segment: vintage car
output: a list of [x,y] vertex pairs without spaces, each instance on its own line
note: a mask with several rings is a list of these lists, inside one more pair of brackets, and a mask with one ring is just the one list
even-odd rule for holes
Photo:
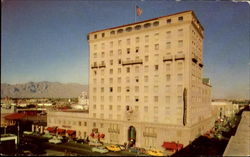
[[111,151],[116,152],[121,151],[121,148],[119,146],[115,145],[109,145],[105,147],[107,148],[107,149]]
[[155,156],[163,156],[163,152],[158,150],[148,150],[147,153],[148,155]]
[[99,147],[93,147],[92,150],[91,148],[92,152],[98,152],[104,154],[104,153],[108,153],[109,152],[105,147],[101,146]]
[[116,144],[122,151],[126,150],[126,147],[124,145]]
[[54,136],[53,138],[49,140],[49,144],[50,143],[58,144],[63,142],[62,141],[56,137]]

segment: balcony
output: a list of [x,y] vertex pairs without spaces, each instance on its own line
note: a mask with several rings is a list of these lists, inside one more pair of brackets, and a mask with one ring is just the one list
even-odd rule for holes
[[158,136],[156,135],[158,134],[154,133],[143,132],[143,136],[146,137],[152,137],[156,138]]
[[97,64],[92,64],[91,67],[92,69],[97,68],[98,68]]
[[108,128],[108,132],[111,133],[115,133],[119,134],[120,132],[120,130],[118,129]]
[[179,55],[175,55],[175,60],[184,60],[185,59],[185,55],[183,54],[177,54]]
[[168,56],[164,56],[163,59],[164,63],[166,61],[173,61],[172,55],[166,55]]
[[134,59],[136,60],[132,60],[122,61],[122,64],[123,66],[126,65],[141,64],[143,64],[143,63],[142,59]]
[[195,54],[192,59],[193,62],[196,63],[198,62],[198,58]]
[[106,67],[105,63],[103,63],[99,65],[99,68],[105,68]]

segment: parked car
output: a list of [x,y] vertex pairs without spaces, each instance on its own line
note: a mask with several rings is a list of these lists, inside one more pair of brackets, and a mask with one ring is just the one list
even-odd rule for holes
[[163,152],[158,150],[148,150],[147,153],[148,155],[155,156],[163,156]]
[[53,136],[49,134],[45,134],[41,136],[46,138],[50,139],[54,137]]
[[100,142],[96,141],[90,141],[89,144],[91,146],[102,146],[102,144]]
[[139,153],[139,149],[135,147],[131,147],[127,150],[130,152],[137,153]]
[[99,147],[94,147],[91,149],[93,153],[94,152],[98,152],[104,154],[104,153],[108,153],[110,151],[105,148],[106,147],[101,146]]
[[49,144],[50,143],[58,144],[63,142],[62,141],[54,136],[53,138],[49,140]]
[[122,151],[126,150],[126,147],[123,145],[117,144],[117,145]]
[[78,138],[77,143],[81,143],[82,144],[87,142],[83,139],[79,139]]
[[120,147],[119,147],[116,145],[109,145],[105,147],[107,148],[107,149],[111,151],[116,152],[121,151]]

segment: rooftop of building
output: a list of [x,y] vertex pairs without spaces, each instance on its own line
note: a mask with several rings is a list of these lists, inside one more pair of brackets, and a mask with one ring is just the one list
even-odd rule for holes
[[115,27],[107,28],[103,29],[88,33],[88,35],[91,34],[107,30],[117,29],[118,28],[125,27],[137,24],[139,24],[150,21],[157,20],[159,19],[168,17],[176,15],[190,12],[195,17],[197,21],[200,25],[202,30],[204,30],[203,26],[202,26],[194,12],[195,11],[189,10],[185,11],[176,13],[163,16],[161,16],[159,17],[146,20],[137,22],[124,25],[117,26]]

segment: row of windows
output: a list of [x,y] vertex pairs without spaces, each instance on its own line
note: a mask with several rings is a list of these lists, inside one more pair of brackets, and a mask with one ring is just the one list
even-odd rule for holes
[[[139,102],[140,98],[139,100],[139,96],[129,97],[131,96],[125,96],[123,97],[126,102],[131,102],[131,99],[134,99],[135,102]],[[177,103],[180,104],[183,102],[183,97],[180,95],[181,96],[177,96]],[[165,102],[166,104],[170,104],[170,96],[165,96]],[[153,100],[155,103],[159,102],[159,96],[153,96]],[[144,102],[149,102],[148,96],[144,96]],[[123,101],[121,100],[122,98],[121,96],[117,96],[117,101],[119,102]],[[113,102],[113,96],[109,96],[109,102]],[[97,102],[97,97],[95,96],[93,96],[93,102]],[[104,98],[106,97],[102,96],[101,95],[100,99],[102,102],[106,99]],[[103,109],[102,106],[101,109]],[[181,92],[180,94],[182,94]]]
[[[143,43],[149,43],[149,39],[150,39],[150,44],[151,43],[154,41],[156,41],[154,42],[158,41],[160,36],[159,33],[155,33],[153,38],[150,38],[149,37],[149,35],[145,35],[144,38]],[[119,39],[117,42],[118,46],[122,46],[124,44],[129,45],[133,42],[131,42],[131,38],[129,38],[125,40],[125,44],[124,42],[123,44],[124,40]],[[166,39],[169,40],[170,40],[172,36],[174,36],[172,31],[167,31],[166,34]],[[184,32],[183,34],[183,29],[178,29],[177,34],[178,38],[179,37],[183,36]],[[140,37],[135,37],[134,39],[136,44],[140,43]],[[109,47],[112,48],[113,48],[114,44],[114,41],[110,41],[109,43]],[[101,49],[105,49],[105,43],[101,43],[100,45]],[[94,50],[97,50],[98,48],[98,44],[94,44]],[[153,40],[152,42],[151,40]]]
[[[133,27],[132,26],[122,29],[124,28],[119,29],[116,31],[114,30],[110,31],[110,34],[111,36],[117,34],[115,33],[120,34],[124,32],[130,32],[134,29],[135,30],[140,30],[142,27],[142,25],[137,25]],[[149,23],[150,22],[143,24],[144,29],[145,28],[150,28],[151,26],[155,27],[160,25],[158,24],[161,22],[157,21],[153,21],[155,22]],[[171,24],[172,23],[172,19],[170,18],[169,17],[166,21],[167,24]],[[181,22],[183,21],[183,16],[179,16],[181,17],[178,17],[178,21]],[[97,39],[98,38],[98,34],[94,34],[94,39]],[[105,37],[105,33],[101,33],[101,37],[103,38]]]
[[[131,54],[132,50],[131,52],[132,49],[131,48],[127,48],[124,50],[125,52],[123,53],[123,49],[117,49],[119,50],[117,52],[120,57],[122,54]],[[173,44],[172,42],[168,41],[165,44],[165,49],[167,49],[167,50],[172,48]],[[182,40],[178,40],[177,43],[178,48],[182,48],[184,44],[184,41]],[[134,48],[134,53],[139,54],[137,53],[141,52],[141,50],[139,46],[138,46]],[[156,51],[160,49],[160,45],[161,44],[157,43],[155,44],[154,45],[154,50]],[[144,49],[145,47],[144,52],[148,52],[149,50],[149,45],[145,45],[144,47]],[[98,53],[96,52],[94,53],[93,54],[93,58],[98,58]],[[101,58],[105,57],[105,53],[104,51],[100,53],[100,57],[103,57]],[[114,55],[114,51],[112,49],[109,53],[110,56],[113,56]]]
[[72,125],[83,126],[87,126],[87,122],[78,121],[68,120],[63,120],[59,119],[49,118],[48,121],[49,123],[53,123],[67,125]]

